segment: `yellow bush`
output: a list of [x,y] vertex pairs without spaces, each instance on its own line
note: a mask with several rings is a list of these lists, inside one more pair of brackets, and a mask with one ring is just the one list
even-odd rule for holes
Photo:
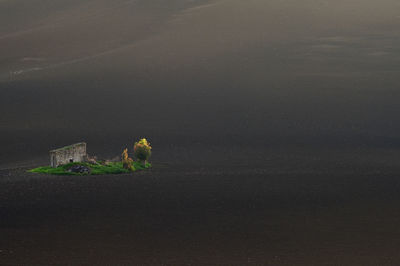
[[133,165],[133,161],[130,157],[129,159],[128,153],[128,149],[124,149],[124,150],[121,157],[122,157],[122,160],[123,168],[133,171],[135,171],[135,169]]
[[134,154],[136,158],[145,163],[147,162],[151,155],[151,149],[152,149],[149,142],[144,138],[142,139],[141,139],[137,142],[135,142],[134,147]]

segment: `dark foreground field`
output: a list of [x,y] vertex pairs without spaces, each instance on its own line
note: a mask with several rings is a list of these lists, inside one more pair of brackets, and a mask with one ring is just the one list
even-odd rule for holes
[[25,173],[24,169],[0,170],[0,265],[230,265],[398,265],[400,258],[398,251],[400,243],[400,180],[398,175],[400,167],[395,161],[396,152],[359,150],[346,152],[330,150],[328,155],[322,151],[282,151],[274,151],[249,165],[246,161],[229,164],[217,159],[218,165],[202,162],[196,164],[155,161],[153,170],[124,175],[84,176],[80,177],[52,176]]

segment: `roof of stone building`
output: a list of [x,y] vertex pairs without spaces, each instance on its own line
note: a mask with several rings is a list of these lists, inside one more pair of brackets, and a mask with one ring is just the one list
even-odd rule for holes
[[56,149],[52,150],[50,150],[50,153],[55,153],[64,151],[72,149],[78,146],[80,146],[85,145],[86,147],[86,143],[85,142],[82,142],[78,143],[70,145]]

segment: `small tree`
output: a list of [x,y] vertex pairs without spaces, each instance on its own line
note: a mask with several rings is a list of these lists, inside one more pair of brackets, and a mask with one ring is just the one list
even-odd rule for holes
[[135,142],[134,147],[134,155],[145,167],[146,165],[146,164],[151,155],[151,149],[152,149],[149,142],[144,138],[142,139],[141,139],[137,142]]
[[134,164],[133,166],[133,161],[130,157],[129,159],[128,153],[128,149],[124,149],[124,150],[121,157],[122,157],[122,162],[124,170],[125,169],[127,169],[131,171],[135,171]]

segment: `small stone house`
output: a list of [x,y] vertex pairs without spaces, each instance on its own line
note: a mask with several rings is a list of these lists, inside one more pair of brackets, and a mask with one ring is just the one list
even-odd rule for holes
[[71,162],[81,162],[86,161],[87,157],[86,147],[86,143],[82,142],[83,143],[79,143],[68,146],[53,150],[50,151],[50,165],[53,167],[57,167],[60,165],[67,164]]

